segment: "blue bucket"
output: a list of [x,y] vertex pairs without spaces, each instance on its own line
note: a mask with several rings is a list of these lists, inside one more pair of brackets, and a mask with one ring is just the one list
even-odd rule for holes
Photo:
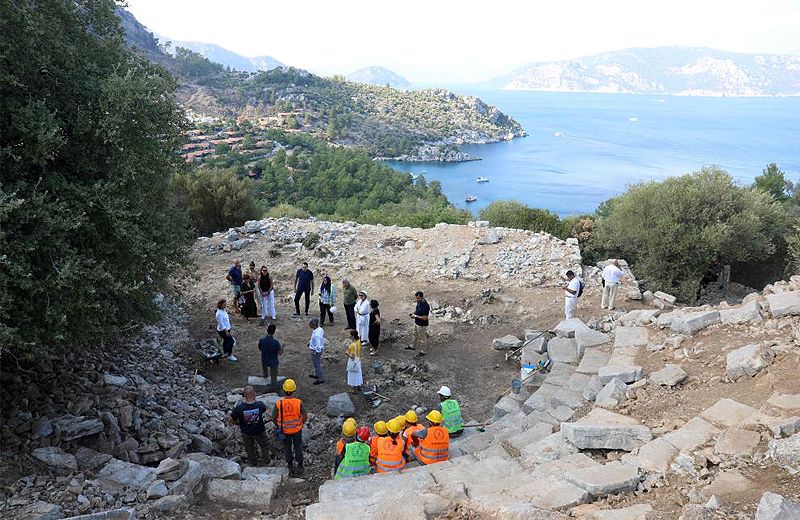
[[511,389],[514,394],[519,394],[522,386],[522,382],[519,379],[515,378],[511,380]]
[[382,362],[378,361],[376,362],[375,362],[373,366],[375,374],[382,374],[383,372],[383,366]]

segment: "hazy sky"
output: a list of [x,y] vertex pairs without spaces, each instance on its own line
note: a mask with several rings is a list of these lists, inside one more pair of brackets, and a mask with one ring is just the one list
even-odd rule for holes
[[800,53],[800,0],[675,0],[668,2],[648,0],[494,1],[405,0],[337,1],[271,0],[128,0],[128,9],[153,32],[178,40],[193,40],[215,43],[245,56],[270,55],[284,63],[324,74],[347,73],[368,65],[383,65],[414,81],[480,82],[530,62],[565,59],[633,46],[699,45],[740,52]]

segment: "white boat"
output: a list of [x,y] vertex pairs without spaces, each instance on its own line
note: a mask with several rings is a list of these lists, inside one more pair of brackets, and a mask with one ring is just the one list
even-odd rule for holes
[[555,137],[561,137],[562,135],[562,133],[560,132],[556,132],[554,133]]
[[664,103],[665,101],[665,99],[659,99],[658,102],[660,103]]
[[638,118],[634,117],[630,117],[629,120],[631,122],[638,122],[639,120]]
[[474,195],[467,194],[465,197],[465,202],[468,202],[466,203],[477,201],[477,197],[473,196]]
[[489,182],[489,178],[481,176],[480,176],[476,179],[478,183],[482,183]]

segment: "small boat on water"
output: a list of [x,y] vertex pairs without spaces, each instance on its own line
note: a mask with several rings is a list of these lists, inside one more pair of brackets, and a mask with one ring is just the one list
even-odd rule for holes
[[465,202],[469,203],[472,202],[477,201],[477,197],[473,196],[474,195],[467,194],[465,197]]
[[561,137],[562,135],[562,133],[560,132],[556,132],[554,133],[555,137]]
[[480,176],[476,179],[478,183],[484,183],[489,182],[489,178],[481,176]]
[[637,122],[640,120],[636,117],[630,117],[629,120],[631,122]]

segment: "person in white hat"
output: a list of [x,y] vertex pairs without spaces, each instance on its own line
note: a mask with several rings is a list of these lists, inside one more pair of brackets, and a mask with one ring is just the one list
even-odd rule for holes
[[464,425],[463,419],[460,406],[456,400],[452,398],[452,393],[449,387],[443,385],[438,392],[440,400],[441,411],[443,418],[442,424],[448,431],[451,437],[456,437],[462,434]]
[[369,344],[369,322],[370,306],[366,291],[361,290],[358,295],[358,299],[355,306],[356,318],[356,329],[358,333],[358,337],[361,339],[362,345]]

